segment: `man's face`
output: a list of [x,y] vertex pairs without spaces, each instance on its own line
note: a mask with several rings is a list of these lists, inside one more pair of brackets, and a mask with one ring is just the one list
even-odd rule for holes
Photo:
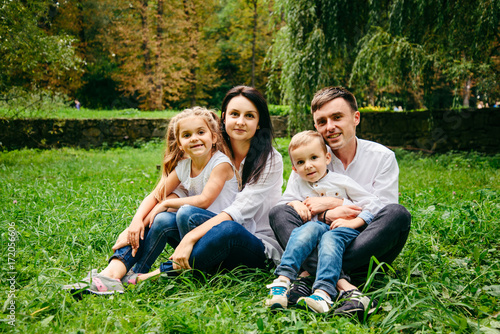
[[322,135],[326,142],[334,152],[341,149],[351,149],[355,150],[355,129],[360,120],[360,115],[359,111],[352,112],[352,111],[349,105],[343,98],[339,97],[325,104],[313,114],[314,121],[316,130]]
[[290,156],[292,161],[293,169],[304,180],[310,182],[315,182],[321,179],[326,174],[327,166],[331,161],[330,153],[325,153],[325,146],[320,140],[314,139],[314,140],[306,144],[299,146],[290,152]]

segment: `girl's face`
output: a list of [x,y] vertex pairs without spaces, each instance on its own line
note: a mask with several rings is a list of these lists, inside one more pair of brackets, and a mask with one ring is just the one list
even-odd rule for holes
[[199,117],[189,117],[179,121],[178,126],[178,140],[180,148],[192,159],[204,157],[212,152],[212,147],[215,143],[217,139],[216,135],[211,132],[205,120]]
[[225,121],[225,128],[228,135],[232,141],[250,141],[254,136],[259,124],[259,114],[257,109],[253,103],[250,100],[243,96],[239,95],[231,99],[227,106],[227,108],[224,119]]

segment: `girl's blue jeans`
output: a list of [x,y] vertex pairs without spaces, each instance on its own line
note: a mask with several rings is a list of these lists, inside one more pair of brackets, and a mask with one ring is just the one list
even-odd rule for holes
[[336,285],[340,275],[342,267],[342,260],[344,252],[348,245],[358,236],[360,232],[354,229],[344,227],[340,227],[330,230],[329,226],[319,221],[310,221],[305,224],[293,230],[281,260],[280,264],[275,271],[275,275],[282,275],[288,277],[291,281],[295,280],[303,263],[316,248],[318,248],[318,262],[316,274],[316,279],[313,285],[313,290],[320,289],[326,291],[333,300],[337,294]]
[[[189,261],[192,268],[210,273],[214,273],[221,269],[233,269],[242,265],[252,268],[266,268],[268,263],[263,243],[241,225],[233,221],[225,221],[210,229],[194,246]],[[152,265],[168,243],[171,247],[176,248],[183,236],[193,229],[216,215],[212,212],[192,206],[184,205],[175,213],[164,212],[157,215],[151,228],[145,236],[135,257],[131,257],[131,246],[126,246],[116,251],[112,258],[118,258],[124,263],[128,270],[133,267],[134,273],[144,273],[149,271]],[[160,271],[167,272],[172,270],[172,263],[168,261],[160,265]]]

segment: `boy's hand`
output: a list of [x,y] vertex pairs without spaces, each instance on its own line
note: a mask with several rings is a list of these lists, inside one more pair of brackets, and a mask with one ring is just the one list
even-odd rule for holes
[[330,228],[330,229],[334,229],[338,227],[346,227],[354,229],[358,228],[364,225],[364,220],[360,218],[349,219],[345,219],[341,218],[337,219],[331,223]]
[[310,221],[312,216],[310,211],[307,206],[303,203],[299,201],[293,201],[288,203],[289,206],[292,206],[299,215],[303,221],[304,222]]
[[307,207],[313,216],[330,209],[333,209],[343,204],[343,200],[333,197],[309,197],[303,202]]

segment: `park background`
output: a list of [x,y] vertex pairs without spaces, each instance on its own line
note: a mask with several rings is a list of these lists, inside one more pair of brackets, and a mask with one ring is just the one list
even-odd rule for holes
[[[274,115],[287,117],[290,129],[311,127],[308,105],[316,89],[329,85],[344,85],[356,94],[362,111],[393,111],[396,107],[410,113],[425,110],[452,120],[446,124],[468,124],[476,108],[493,107],[499,99],[500,1],[317,0],[121,1],[102,0],[60,1],[2,1],[0,7],[0,113],[3,122],[12,124],[20,118],[168,118],[183,108],[198,104],[218,109],[226,90],[237,84],[254,85],[265,93]],[[238,270],[216,277],[201,278],[189,272],[176,280],[151,281],[127,289],[125,294],[108,298],[85,297],[78,301],[59,288],[86,275],[91,268],[103,268],[117,234],[128,225],[139,203],[157,183],[164,144],[159,139],[148,141],[118,142],[87,149],[62,147],[57,149],[2,149],[0,156],[0,234],[2,242],[0,280],[1,332],[38,333],[319,333],[444,333],[500,333],[499,190],[500,156],[493,151],[487,155],[469,150],[436,154],[395,149],[400,168],[400,202],[412,212],[413,226],[406,247],[385,275],[370,275],[362,288],[379,303],[379,310],[368,319],[347,319],[308,313],[295,309],[271,315],[262,304],[267,292],[264,287],[273,277],[271,272]],[[287,150],[289,138],[279,138],[275,144],[285,160],[285,180],[291,168]],[[173,250],[167,247],[160,260],[166,259]],[[83,104],[80,111],[75,110],[75,98]],[[458,136],[477,135],[468,131]],[[442,143],[453,139],[440,136]],[[57,133],[59,126],[48,129]]]

